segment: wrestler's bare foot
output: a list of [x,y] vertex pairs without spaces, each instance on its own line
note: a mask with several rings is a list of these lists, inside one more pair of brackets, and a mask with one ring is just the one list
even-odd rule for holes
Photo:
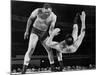
[[80,15],[81,21],[85,21],[85,17],[86,17],[85,11],[82,11],[82,14]]

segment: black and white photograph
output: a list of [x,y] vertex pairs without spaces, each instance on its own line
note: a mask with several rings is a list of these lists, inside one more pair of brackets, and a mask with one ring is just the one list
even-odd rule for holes
[[92,70],[96,70],[96,6],[94,5],[90,5],[72,4],[68,4],[48,2],[44,2],[28,1],[11,0],[11,61],[10,59],[11,63],[10,65],[11,67],[10,71],[11,75],[21,75],[25,74],[32,75],[40,73],[63,72],[75,71]]

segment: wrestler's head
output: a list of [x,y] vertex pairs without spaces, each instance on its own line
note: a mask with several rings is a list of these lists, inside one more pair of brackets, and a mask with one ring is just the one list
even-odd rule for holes
[[46,12],[53,10],[52,9],[50,4],[46,3],[43,5],[43,11]]
[[65,40],[66,44],[69,46],[73,44],[73,38],[71,34],[67,34],[69,35],[66,35]]

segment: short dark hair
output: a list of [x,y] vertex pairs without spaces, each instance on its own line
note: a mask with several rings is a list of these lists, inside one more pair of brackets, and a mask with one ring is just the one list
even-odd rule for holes
[[73,43],[73,38],[71,34],[67,34],[65,37],[65,41],[68,46],[72,45]]
[[46,2],[43,6],[43,8],[47,9],[52,7],[51,6],[51,5],[47,3]]

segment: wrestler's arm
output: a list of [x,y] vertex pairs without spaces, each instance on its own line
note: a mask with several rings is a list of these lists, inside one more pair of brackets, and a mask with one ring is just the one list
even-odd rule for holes
[[52,19],[51,24],[49,30],[49,34],[51,34],[54,29],[57,17],[55,14],[52,14]]
[[28,19],[26,28],[26,32],[29,32],[30,27],[34,18],[36,17],[38,10],[39,9],[35,9],[31,14],[29,18]]

